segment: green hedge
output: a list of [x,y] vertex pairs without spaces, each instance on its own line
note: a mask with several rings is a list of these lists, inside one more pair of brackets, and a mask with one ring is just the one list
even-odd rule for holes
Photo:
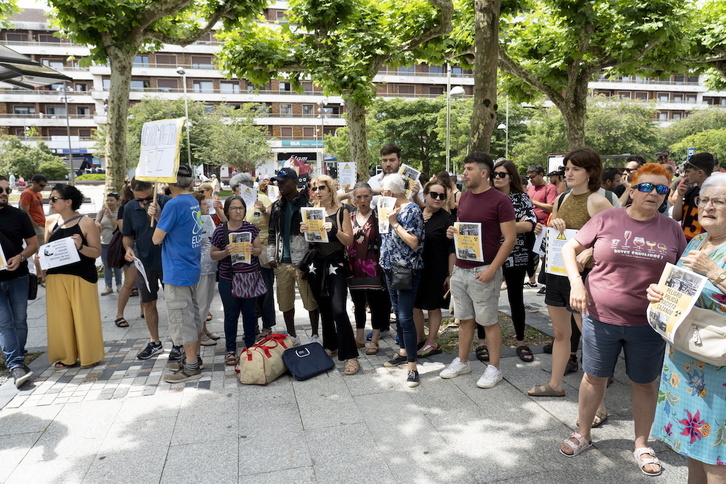
[[90,181],[105,180],[107,175],[103,174],[86,174],[79,176],[75,177],[75,180],[80,181]]

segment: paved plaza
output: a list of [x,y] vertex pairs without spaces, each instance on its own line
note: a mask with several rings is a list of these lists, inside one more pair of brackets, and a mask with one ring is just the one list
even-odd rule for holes
[[[117,294],[101,297],[106,359],[96,368],[53,371],[44,355],[30,365],[36,377],[19,392],[10,380],[0,388],[0,482],[16,483],[195,482],[335,483],[346,482],[383,483],[464,483],[509,482],[516,483],[655,482],[639,472],[632,456],[632,413],[629,407],[629,389],[622,361],[606,398],[611,417],[601,429],[594,430],[595,446],[576,458],[567,459],[558,453],[558,443],[573,430],[577,409],[577,390],[582,372],[565,377],[567,397],[532,399],[525,394],[533,384],[546,382],[551,358],[535,349],[535,363],[522,363],[510,349],[502,360],[504,380],[491,390],[478,389],[475,384],[485,367],[472,357],[473,372],[447,381],[437,375],[454,357],[447,354],[421,360],[421,386],[408,389],[405,370],[383,368],[383,364],[394,351],[392,337],[382,340],[382,350],[377,356],[361,356],[362,371],[354,376],[343,376],[340,362],[335,370],[301,383],[286,375],[265,387],[238,385],[233,368],[225,366],[223,341],[201,350],[205,368],[199,381],[173,385],[163,382],[170,343],[165,341],[165,354],[144,362],[134,357],[147,341],[145,322],[139,318],[138,298],[131,298],[126,313],[130,328],[116,328],[114,322]],[[39,297],[29,305],[30,351],[43,351],[46,345],[45,290],[40,288]],[[685,483],[687,473],[684,460],[658,442],[652,443],[665,467],[659,483]],[[541,308],[539,313],[527,314],[529,323],[551,333],[541,297],[527,289],[525,299]],[[307,315],[298,303],[296,325],[304,343],[311,336]],[[213,303],[211,329],[222,334],[221,303],[218,296]],[[165,331],[166,315],[163,300],[159,302],[162,335]],[[509,312],[503,297],[500,309]],[[284,327],[278,314],[278,330]]]

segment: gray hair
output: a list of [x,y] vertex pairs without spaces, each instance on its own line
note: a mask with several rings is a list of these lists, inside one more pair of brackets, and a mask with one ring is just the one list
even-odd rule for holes
[[726,173],[718,172],[710,175],[703,183],[700,189],[701,193],[708,188],[726,188]]
[[235,189],[238,185],[243,184],[251,188],[254,186],[254,180],[250,174],[246,173],[240,173],[230,178],[229,184],[232,189]]
[[372,189],[370,185],[366,182],[364,181],[360,181],[355,184],[353,188],[353,192],[354,192],[358,189],[364,188],[365,189],[372,193]]
[[401,175],[396,173],[392,173],[385,176],[382,181],[382,189],[390,191],[396,196],[401,196],[405,195],[406,191],[406,181]]
[[177,181],[173,184],[181,188],[188,188],[192,186],[194,182],[194,178],[193,177],[189,177],[177,176]]

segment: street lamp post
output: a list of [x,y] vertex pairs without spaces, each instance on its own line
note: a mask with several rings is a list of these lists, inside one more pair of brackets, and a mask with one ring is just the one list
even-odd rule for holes
[[323,167],[325,163],[324,156],[324,130],[325,108],[327,101],[324,99],[319,101],[319,109],[321,121],[320,144],[321,151],[320,152],[320,164],[318,167],[318,173],[323,174]]
[[509,136],[509,100],[507,95],[506,102],[506,112],[505,123],[498,125],[497,129],[502,129],[505,133],[505,158],[509,158],[508,154]]
[[451,98],[462,96],[465,92],[462,86],[457,86],[451,89],[451,68],[450,64],[447,64],[447,86],[446,109],[446,171],[450,173],[450,116]]
[[187,91],[186,80],[186,74],[185,70],[181,67],[177,67],[176,72],[182,77],[184,100],[186,121],[185,125],[186,129],[187,149],[188,164],[192,168],[191,148],[190,141],[190,127],[191,123],[189,118],[188,103]]
[[64,103],[65,107],[67,135],[69,151],[68,160],[69,158],[69,184],[74,186],[75,176],[73,162],[72,143],[70,129],[70,115],[68,105],[68,93],[73,89],[66,85],[65,80],[63,85],[57,88],[58,92],[62,93],[62,97],[60,98]]

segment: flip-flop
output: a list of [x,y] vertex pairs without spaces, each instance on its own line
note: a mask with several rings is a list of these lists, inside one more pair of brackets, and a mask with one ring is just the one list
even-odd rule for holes
[[129,327],[129,323],[126,321],[124,317],[119,317],[121,318],[118,318],[114,321],[116,326],[120,328],[122,328]]
[[440,354],[442,353],[442,349],[440,347],[432,345],[427,343],[426,345],[419,350],[418,355],[420,357],[428,357]]
[[478,360],[482,362],[489,362],[490,359],[488,349],[486,345],[480,345],[482,346],[478,346],[475,350],[475,354]]
[[525,345],[516,347],[516,352],[521,361],[529,363],[534,361],[534,356],[531,350],[528,346]]
[[548,384],[535,386],[532,390],[527,392],[528,395],[534,397],[565,397],[565,390],[557,391]]

